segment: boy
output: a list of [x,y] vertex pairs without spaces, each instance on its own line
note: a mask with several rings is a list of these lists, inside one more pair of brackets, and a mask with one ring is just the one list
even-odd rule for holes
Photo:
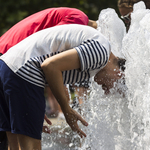
[[[64,114],[67,122],[70,126],[72,130],[77,132],[82,137],[87,135],[78,127],[77,121],[80,120],[84,126],[88,126],[87,122],[76,112],[70,107],[64,90],[64,84],[70,84],[84,81],[95,75],[94,79],[98,84],[102,85],[104,90],[108,92],[113,86],[114,82],[117,82],[122,76],[120,69],[119,59],[111,53],[110,45],[107,39],[95,29],[87,26],[74,24],[70,25],[66,25],[58,26],[46,29],[33,34],[16,45],[11,48],[7,53],[0,57],[0,108],[1,106],[0,113],[0,131],[7,131],[7,135],[9,143],[15,143],[11,141],[17,136],[20,146],[26,150],[33,149],[41,149],[41,134],[44,117],[45,109],[44,88],[46,83],[48,83],[49,87],[59,103]],[[10,145],[12,148],[16,145]]]

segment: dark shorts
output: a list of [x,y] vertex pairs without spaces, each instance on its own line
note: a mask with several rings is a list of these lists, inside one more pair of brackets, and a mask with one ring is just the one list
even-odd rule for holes
[[40,87],[34,85],[26,81],[19,77],[11,71],[9,67],[1,60],[0,61],[0,131],[10,131],[13,133],[26,135],[36,139],[41,139],[41,136],[44,118],[45,110],[45,104],[44,89]]

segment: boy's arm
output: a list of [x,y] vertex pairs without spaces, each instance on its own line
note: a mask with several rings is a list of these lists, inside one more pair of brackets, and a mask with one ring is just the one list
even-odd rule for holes
[[73,131],[75,131],[82,137],[87,135],[78,127],[77,121],[80,120],[82,123],[83,124],[87,126],[88,125],[86,121],[76,112],[69,106],[65,90],[64,89],[62,73],[62,71],[75,69],[79,69],[80,67],[80,63],[78,54],[76,50],[75,49],[71,49],[71,50],[66,51],[51,57],[47,59],[42,63],[41,67],[43,70],[46,77],[46,79],[49,85],[52,92],[56,98],[61,107],[62,110],[65,116],[67,123],[69,124]]
[[96,21],[90,20],[89,19],[88,26],[94,27],[93,28],[97,29],[97,25]]

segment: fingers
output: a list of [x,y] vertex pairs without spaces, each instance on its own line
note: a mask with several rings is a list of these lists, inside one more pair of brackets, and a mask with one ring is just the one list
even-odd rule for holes
[[44,124],[42,131],[42,132],[47,133],[49,133],[50,135],[51,132],[49,128],[45,125]]
[[85,138],[86,136],[86,135],[79,127],[77,132],[82,139],[84,135]]
[[80,116],[79,115],[78,120],[82,121],[81,122],[84,126],[88,126],[88,123]]
[[[84,135],[85,138],[86,136],[86,135],[79,127],[76,121],[76,126],[77,124],[76,128],[77,126],[77,132],[80,136],[82,139]],[[88,126],[88,123],[80,116],[79,115],[78,120],[82,121],[81,122],[84,126]]]
[[86,137],[86,135],[79,127],[77,123],[77,122],[71,125],[70,126],[73,131],[78,133],[81,138]]
[[79,127],[77,123],[77,122],[79,119],[84,126],[88,126],[88,124],[76,111],[71,108],[69,112],[65,113],[64,114],[67,122],[73,131],[78,133],[82,139],[83,136],[86,137],[86,135]]
[[[83,125],[88,126],[88,123],[78,114],[76,114],[76,117],[72,117],[72,121],[69,123],[71,128],[72,128],[72,130],[78,133],[81,138],[86,137],[86,135],[79,127],[77,123],[78,120],[80,120]],[[73,120],[73,118],[74,118],[74,119]]]
[[[44,125],[43,126],[42,132],[47,133],[49,133],[50,135],[51,132],[48,126]],[[44,118],[46,122],[50,125],[53,124],[51,122],[46,115],[46,113],[44,117]]]
[[51,119],[47,119],[49,118],[45,115],[47,114],[45,114],[44,118],[46,122],[50,125],[52,125],[51,121],[49,120]]

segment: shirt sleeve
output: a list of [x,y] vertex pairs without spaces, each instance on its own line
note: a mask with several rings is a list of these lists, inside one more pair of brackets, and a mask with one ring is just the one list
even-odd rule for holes
[[98,41],[90,40],[86,40],[88,41],[84,41],[82,44],[77,47],[74,48],[77,50],[80,60],[80,65],[81,65],[80,69],[81,71],[90,70],[98,69],[103,67],[107,64],[109,57],[108,51],[106,50],[104,46],[102,46]]

